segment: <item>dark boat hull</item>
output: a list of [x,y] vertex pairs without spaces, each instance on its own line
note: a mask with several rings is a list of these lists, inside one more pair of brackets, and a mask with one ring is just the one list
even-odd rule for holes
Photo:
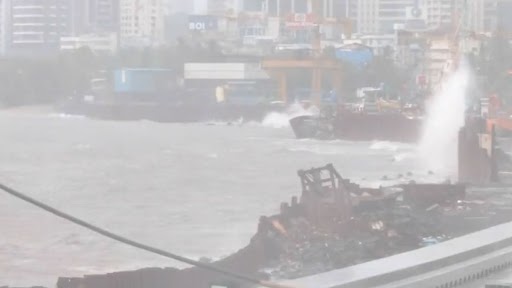
[[330,138],[350,140],[353,141],[370,141],[375,140],[405,142],[414,142],[418,141],[420,136],[422,123],[420,119],[410,119],[400,114],[373,114],[351,113],[344,113],[328,120],[313,116],[300,116],[290,120],[290,124],[297,138],[327,138],[325,134],[330,134]]
[[250,105],[222,103],[224,104],[168,103],[125,103],[121,104],[99,103],[81,103],[77,104],[67,103],[60,106],[59,110],[63,113],[75,115],[82,115],[98,119],[124,121],[149,120],[159,122],[171,122],[182,123],[212,121],[237,121],[241,119],[245,121],[261,121],[267,113],[275,111],[280,111],[284,110],[283,106],[270,104],[258,104]]

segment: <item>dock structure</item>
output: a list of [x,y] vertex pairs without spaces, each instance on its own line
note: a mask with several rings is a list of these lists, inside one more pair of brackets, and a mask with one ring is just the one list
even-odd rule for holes
[[321,101],[322,92],[328,89],[336,91],[340,91],[342,85],[343,69],[342,63],[336,59],[309,57],[298,59],[294,59],[269,57],[262,60],[261,66],[271,77],[277,81],[280,100],[286,103],[290,100],[289,83],[293,77],[299,73],[310,75],[310,83],[309,87],[311,91],[310,99],[312,103],[319,104]]

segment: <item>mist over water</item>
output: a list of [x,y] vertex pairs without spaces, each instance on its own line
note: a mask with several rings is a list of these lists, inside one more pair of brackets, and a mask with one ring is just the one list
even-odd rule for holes
[[[0,112],[0,129],[6,136],[0,150],[0,180],[73,215],[142,242],[195,259],[205,257],[216,259],[229,255],[248,244],[255,232],[260,215],[273,215],[279,211],[279,203],[302,193],[297,171],[332,163],[344,178],[371,187],[408,182],[412,177],[419,182],[443,181],[438,174],[430,175],[417,167],[415,158],[404,156],[415,153],[416,146],[402,143],[304,140],[295,140],[289,128],[277,129],[254,125],[209,125],[205,123],[180,124],[145,121],[103,121],[23,113],[15,114]],[[179,263],[127,247],[75,226],[0,192],[0,286],[8,284],[12,287],[31,287],[35,284],[53,288],[59,276],[79,276],[152,267],[183,267]]]
[[419,146],[419,154],[420,164],[426,169],[451,175],[456,175],[457,169],[457,143],[458,133],[460,129],[464,125],[465,119],[466,97],[471,76],[471,72],[469,67],[465,61],[461,61],[458,69],[444,80],[440,89],[427,104],[427,113],[423,129],[422,137]]

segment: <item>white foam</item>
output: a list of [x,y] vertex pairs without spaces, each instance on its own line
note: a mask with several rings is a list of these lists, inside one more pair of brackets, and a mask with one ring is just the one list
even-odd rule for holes
[[405,160],[414,158],[415,156],[415,154],[411,153],[399,153],[393,156],[393,161],[396,162],[401,162]]
[[375,150],[395,151],[399,150],[398,149],[398,144],[396,143],[385,141],[378,141],[371,144],[370,149]]
[[300,103],[295,103],[288,107],[285,112],[271,112],[267,114],[261,123],[262,127],[277,128],[286,128],[290,126],[289,121],[294,118],[299,116],[308,115],[317,115],[319,112],[317,107],[312,106],[306,110]]
[[51,118],[56,118],[73,119],[85,119],[86,117],[82,115],[76,115],[61,113],[54,113],[47,115]]

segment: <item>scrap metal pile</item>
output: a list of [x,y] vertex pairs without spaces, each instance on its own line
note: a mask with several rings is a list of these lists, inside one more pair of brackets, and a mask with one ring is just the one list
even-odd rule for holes
[[331,164],[327,166],[299,172],[303,190],[300,202],[293,198],[291,204],[282,203],[280,215],[261,219],[259,235],[264,235],[277,255],[271,262],[270,268],[264,270],[274,279],[289,279],[310,275],[353,265],[419,248],[483,229],[512,219],[512,214],[507,209],[497,210],[497,205],[512,207],[512,200],[502,196],[499,201],[490,202],[467,193],[465,185],[443,184],[409,184],[377,189],[363,188],[342,178]]

